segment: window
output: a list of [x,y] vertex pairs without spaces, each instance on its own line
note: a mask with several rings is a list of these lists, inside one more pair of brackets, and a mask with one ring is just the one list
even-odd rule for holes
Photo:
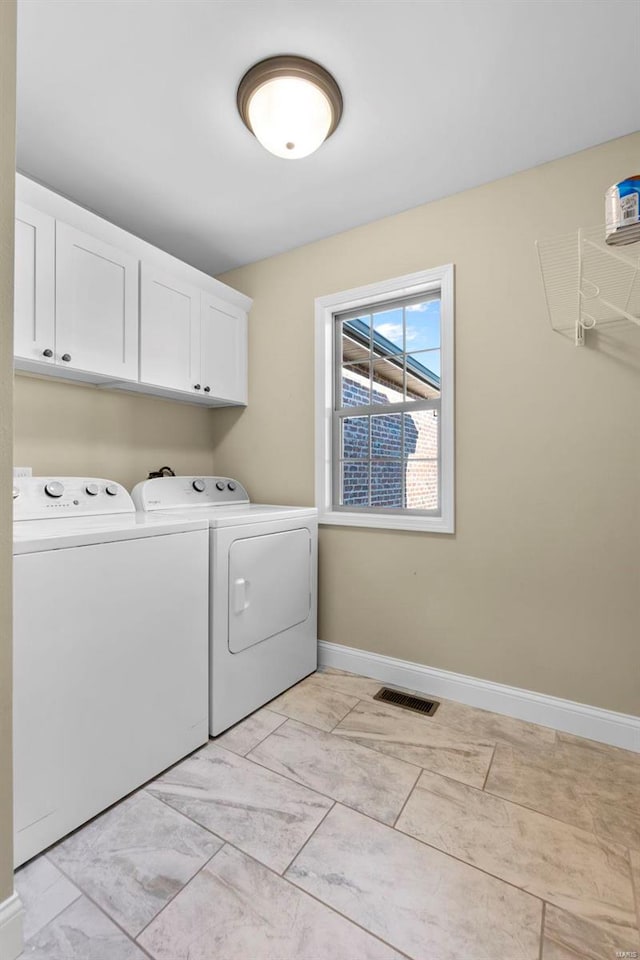
[[453,533],[454,480],[453,475],[453,265],[447,266],[316,299],[317,345],[316,490],[320,522]]

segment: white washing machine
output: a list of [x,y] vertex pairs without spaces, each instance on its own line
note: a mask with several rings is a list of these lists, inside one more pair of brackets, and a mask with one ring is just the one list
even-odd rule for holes
[[130,495],[122,486],[101,478],[23,478],[14,481],[14,752],[15,862],[18,866],[208,740],[208,524],[195,518],[142,516],[136,512]]
[[233,479],[221,477],[164,477],[143,481],[134,488],[132,495],[137,508],[155,515],[206,518],[210,528],[210,732],[214,737],[317,669],[317,511],[313,508],[252,504],[244,487]]

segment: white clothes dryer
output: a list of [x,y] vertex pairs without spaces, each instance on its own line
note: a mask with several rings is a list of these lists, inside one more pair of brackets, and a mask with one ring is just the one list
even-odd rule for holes
[[210,735],[216,736],[317,669],[317,509],[251,503],[243,485],[227,477],[160,477],[141,482],[131,492],[137,508],[161,516],[206,519],[210,529]]
[[120,484],[97,478],[34,477],[14,480],[14,751],[15,863],[16,867],[208,741],[208,525],[196,518],[144,516],[136,512],[129,493]]

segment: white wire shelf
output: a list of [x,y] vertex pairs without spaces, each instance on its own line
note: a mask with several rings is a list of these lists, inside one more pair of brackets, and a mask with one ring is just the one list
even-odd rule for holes
[[539,240],[536,244],[549,317],[552,328],[578,345],[584,344],[586,331],[606,325],[620,323],[640,325],[640,241],[622,246],[606,245],[604,225],[598,225],[565,235]]

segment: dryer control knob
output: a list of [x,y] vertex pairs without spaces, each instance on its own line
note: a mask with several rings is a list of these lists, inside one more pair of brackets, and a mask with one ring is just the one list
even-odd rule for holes
[[204,480],[200,479],[195,479],[192,484],[193,489],[197,492],[204,492],[206,487]]
[[216,489],[219,491],[223,491],[225,488],[225,484],[221,481],[217,481],[216,484]]
[[227,486],[230,491],[234,491],[236,488],[236,484],[232,482],[228,482]]
[[53,498],[58,498],[62,496],[64,492],[63,484],[58,481],[51,481],[45,485],[45,493],[49,496]]
[[86,493],[90,496],[97,496],[99,493],[99,489],[98,485],[94,483],[89,483],[85,489]]
[[116,496],[118,492],[118,487],[114,484],[108,484],[105,488],[105,492],[110,496]]

